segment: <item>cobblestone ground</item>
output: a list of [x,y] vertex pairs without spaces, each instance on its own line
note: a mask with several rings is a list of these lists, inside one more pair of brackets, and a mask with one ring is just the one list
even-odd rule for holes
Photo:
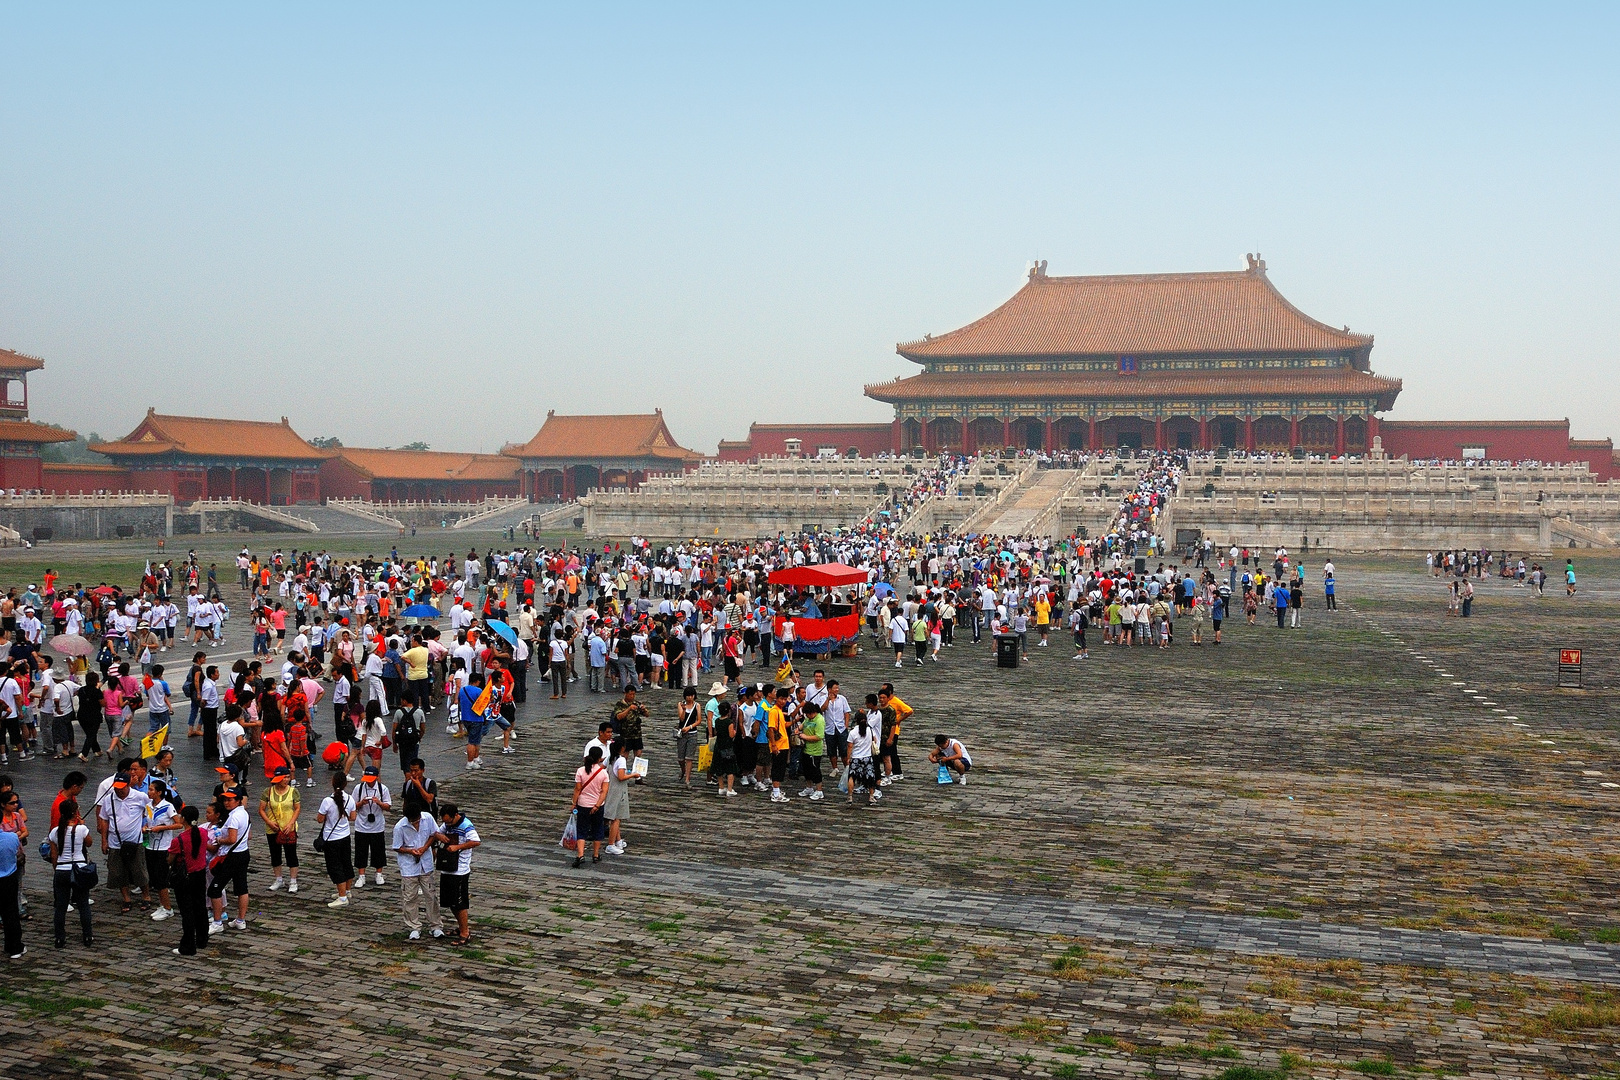
[[[1301,631],[1231,625],[1220,648],[1093,649],[1085,663],[1058,637],[1017,672],[994,669],[987,650],[959,644],[941,665],[898,670],[879,652],[824,664],[853,697],[890,677],[918,713],[906,731],[908,774],[876,813],[795,799],[789,807],[679,787],[661,721],[648,725],[653,775],[634,795],[628,855],[576,873],[556,849],[577,753],[612,699],[573,686],[565,703],[530,697],[518,753],[463,776],[438,735],[432,765],[487,838],[474,876],[475,943],[463,949],[404,941],[391,884],[333,912],[322,883],[294,897],[267,893],[264,852],[257,851],[253,930],[224,935],[213,959],[182,961],[166,952],[179,932],[98,904],[97,951],[49,949],[42,877],[30,866],[29,954],[0,978],[3,1076],[823,1076],[1376,1075],[1620,1076],[1619,787],[1619,564],[1583,559],[1579,600],[1483,582],[1473,620],[1446,618],[1442,588],[1411,561],[1340,559],[1341,611],[1309,607]],[[977,762],[968,787],[937,787],[921,766],[933,730],[963,737]],[[1584,648],[1585,689],[1554,688],[1558,646]],[[31,807],[48,801],[56,772],[15,770]],[[653,693],[655,717],[673,713],[673,694]]]

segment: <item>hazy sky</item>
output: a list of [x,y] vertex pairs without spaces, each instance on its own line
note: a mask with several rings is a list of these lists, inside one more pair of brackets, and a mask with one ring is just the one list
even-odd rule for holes
[[664,411],[677,437],[700,451],[745,434],[749,421],[889,419],[889,407],[862,398],[861,385],[916,371],[893,345],[973,320],[1012,295],[1033,258],[1060,274],[1238,269],[1258,249],[1283,293],[1317,319],[1375,334],[1374,370],[1405,380],[1395,418],[1571,418],[1577,437],[1620,436],[1619,238],[1616,7],[1357,5],[1343,16],[1276,7],[959,5],[908,6],[410,5],[5,5],[0,19],[0,343],[47,359],[30,384],[34,417],[115,436],[130,430],[147,408],[292,421],[301,434],[376,446],[424,439],[443,449],[489,449],[533,435],[547,411]]

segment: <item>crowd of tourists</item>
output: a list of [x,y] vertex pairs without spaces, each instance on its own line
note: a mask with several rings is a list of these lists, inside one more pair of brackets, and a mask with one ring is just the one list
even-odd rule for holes
[[[76,913],[89,941],[94,863],[102,860],[120,913],[141,905],[156,922],[181,917],[183,956],[249,920],[249,852],[268,855],[274,892],[299,892],[299,842],[312,841],[338,909],[382,884],[393,859],[409,934],[441,936],[447,908],[460,941],[470,933],[468,877],[479,836],[466,812],[440,797],[420,754],[429,738],[455,748],[467,772],[485,768],[485,745],[514,754],[532,669],[552,701],[583,691],[617,699],[577,766],[568,841],[576,860],[624,852],[629,792],[645,779],[648,724],[670,725],[682,783],[710,785],[723,800],[754,792],[774,803],[842,801],[876,808],[903,772],[911,710],[889,683],[847,694],[809,659],[851,647],[804,629],[850,615],[899,666],[938,663],[961,647],[1013,639],[1022,658],[1068,632],[1079,660],[1096,644],[1121,648],[1219,645],[1223,620],[1268,610],[1280,626],[1299,626],[1305,570],[1280,547],[1268,567],[1246,550],[1175,557],[1160,536],[1164,507],[1182,481],[1186,460],[1161,453],[1142,467],[1102,535],[1064,539],[910,534],[881,516],[850,528],[741,541],[656,545],[644,538],[566,550],[527,542],[481,553],[341,559],[322,552],[241,553],[225,571],[191,557],[149,566],[135,588],[68,586],[49,573],[42,587],[0,599],[0,627],[11,643],[0,691],[6,765],[48,758],[68,770],[36,849],[52,870],[54,943],[66,945],[65,916]],[[28,854],[28,813],[15,805],[0,823],[0,909]],[[825,563],[855,567],[863,580],[837,588],[790,588],[769,581],[774,570]],[[972,758],[958,737],[935,731],[928,756],[935,773],[965,785]],[[920,470],[900,502],[911,506],[950,487],[966,463],[944,457]],[[182,783],[173,765],[176,752],[209,771],[210,783]],[[252,648],[226,667],[208,658],[228,636]],[[1333,564],[1326,564],[1322,589],[1334,607]],[[91,789],[91,761],[113,770]]]

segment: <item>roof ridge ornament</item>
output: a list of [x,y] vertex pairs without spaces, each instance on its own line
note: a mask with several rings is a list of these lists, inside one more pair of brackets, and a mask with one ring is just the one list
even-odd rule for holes
[[1266,264],[1259,252],[1246,254],[1248,272],[1262,276],[1264,276],[1266,271]]
[[1045,279],[1047,276],[1047,260],[1036,260],[1031,266],[1028,272],[1028,280],[1032,282],[1038,279]]

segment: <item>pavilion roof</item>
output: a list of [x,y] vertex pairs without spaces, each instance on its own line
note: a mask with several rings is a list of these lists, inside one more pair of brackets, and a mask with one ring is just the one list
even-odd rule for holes
[[40,358],[8,349],[0,348],[0,370],[11,371],[29,371],[38,370],[44,367],[44,361]]
[[1402,382],[1347,367],[1326,368],[1237,369],[1207,372],[1145,372],[1126,374],[1111,372],[925,373],[864,388],[868,397],[892,403],[932,400],[1026,400],[1165,399],[1213,397],[1377,396],[1390,402],[1379,407],[1390,408]]
[[503,455],[394,449],[354,448],[344,447],[337,450],[337,455],[369,478],[389,481],[470,480],[516,480],[519,466],[517,461]]
[[0,441],[9,442],[44,444],[71,441],[77,437],[76,432],[52,425],[25,420],[0,419]]
[[95,445],[90,449],[117,458],[149,458],[171,453],[214,458],[240,458],[318,461],[331,457],[333,453],[314,448],[292,430],[286,416],[277,422],[163,415],[151,409],[132,433],[119,440]]
[[1371,349],[1373,336],[1337,329],[1309,317],[1286,300],[1267,278],[1264,262],[1251,255],[1249,270],[1225,272],[1049,277],[1040,263],[1020,290],[1000,307],[961,329],[896,346],[900,354],[917,362],[965,357],[1196,354],[1311,353]]
[[549,411],[541,430],[527,443],[506,448],[502,453],[521,458],[587,459],[594,458],[657,458],[675,463],[701,459],[701,455],[680,446],[673,437],[663,419],[661,409],[649,414],[590,415],[561,416]]

